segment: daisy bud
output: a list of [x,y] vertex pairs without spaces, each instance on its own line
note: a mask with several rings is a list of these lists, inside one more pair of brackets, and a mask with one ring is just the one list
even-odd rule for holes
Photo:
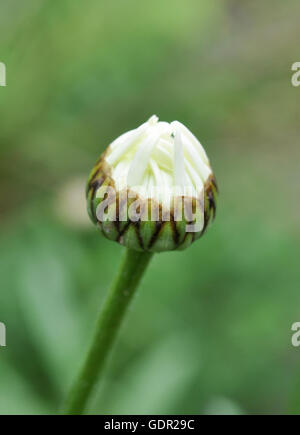
[[180,122],[159,122],[155,115],[141,126],[122,135],[112,142],[97,162],[90,174],[87,185],[88,212],[93,222],[98,225],[105,236],[131,249],[142,251],[160,252],[169,250],[184,249],[201,236],[205,231],[210,221],[215,217],[216,207],[217,185],[205,150],[193,134]]

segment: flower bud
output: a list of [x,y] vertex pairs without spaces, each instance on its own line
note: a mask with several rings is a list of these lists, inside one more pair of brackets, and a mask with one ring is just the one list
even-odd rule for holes
[[178,121],[161,123],[155,115],[136,129],[127,132],[116,139],[100,157],[90,174],[87,185],[87,195],[88,211],[91,219],[108,239],[114,240],[131,249],[155,252],[184,249],[201,236],[205,231],[210,221],[215,217],[216,207],[217,185],[206,152],[200,143],[190,131]]

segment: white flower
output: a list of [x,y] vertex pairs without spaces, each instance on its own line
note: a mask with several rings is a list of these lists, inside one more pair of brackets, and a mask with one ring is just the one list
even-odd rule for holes
[[140,192],[144,198],[154,198],[162,202],[168,202],[175,188],[188,191],[195,197],[202,191],[212,172],[208,158],[204,149],[199,141],[184,125],[177,121],[169,123],[159,121],[157,116],[153,115],[148,121],[139,127],[120,136],[110,145],[105,155],[105,159],[112,170],[112,175],[117,191],[128,187]]
[[157,252],[186,248],[203,234],[210,220],[215,216],[217,189],[213,173],[205,150],[193,134],[180,122],[160,122],[154,114],[149,120],[136,129],[127,132],[113,141],[97,162],[90,175],[87,187],[88,210],[92,220],[98,224],[105,236],[132,249]]

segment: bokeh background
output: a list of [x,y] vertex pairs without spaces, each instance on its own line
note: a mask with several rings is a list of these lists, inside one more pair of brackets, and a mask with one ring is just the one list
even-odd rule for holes
[[299,2],[295,0],[202,0],[102,1],[0,0],[0,60],[7,65],[7,87],[0,88],[0,183],[1,205],[0,248],[0,320],[7,326],[7,348],[0,348],[0,413],[56,413],[83,359],[99,308],[122,255],[122,247],[103,238],[88,220],[85,209],[84,186],[89,171],[100,154],[113,139],[125,131],[137,127],[154,113],[167,122],[177,119],[187,125],[206,147],[218,180],[220,195],[216,222],[203,238],[185,252],[158,254],[152,262],[125,324],[103,381],[98,387],[89,407],[90,413],[227,413],[240,414],[263,413],[300,413],[300,349],[291,345],[291,324],[300,320],[299,139],[299,113],[300,89],[291,86],[291,64],[299,60]]

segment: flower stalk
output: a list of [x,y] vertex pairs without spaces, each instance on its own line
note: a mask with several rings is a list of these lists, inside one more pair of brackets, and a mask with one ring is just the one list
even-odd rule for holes
[[64,412],[66,414],[83,414],[87,406],[88,401],[93,391],[94,387],[101,377],[103,373],[107,359],[114,344],[119,330],[127,310],[143,275],[153,254],[149,252],[142,252],[126,249],[125,255],[116,278],[111,287],[101,310],[92,342],[83,366],[71,390],[67,400]]
[[112,348],[131,300],[153,253],[158,252],[185,249],[202,236],[215,216],[216,210],[217,184],[209,160],[203,147],[196,137],[180,122],[160,122],[155,115],[139,127],[123,134],[111,143],[95,164],[88,179],[86,192],[88,211],[91,219],[108,239],[119,243],[127,248],[123,263],[103,305],[90,349],[82,369],[70,393],[65,410],[69,414],[83,414],[96,382],[102,376],[106,361]]

